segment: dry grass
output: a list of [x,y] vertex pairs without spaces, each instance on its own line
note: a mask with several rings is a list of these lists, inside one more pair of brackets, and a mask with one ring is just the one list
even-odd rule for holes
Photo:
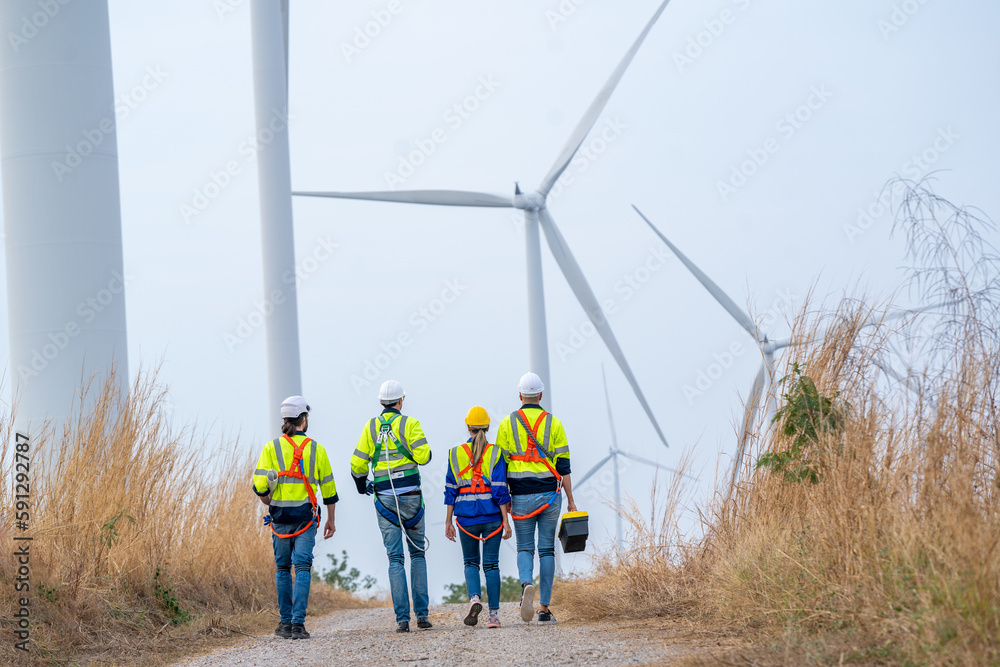
[[[246,448],[209,446],[195,440],[191,433],[171,434],[162,413],[163,390],[152,377],[139,377],[127,397],[118,393],[113,381],[101,388],[90,408],[56,438],[49,432],[33,439],[31,531],[32,647],[30,658],[18,653],[14,659],[35,662],[92,661],[125,663],[158,662],[232,638],[272,629],[276,616],[273,556],[269,537],[261,525],[261,506],[248,488],[252,454]],[[345,592],[314,583],[310,600],[310,614],[365,605]],[[0,547],[7,555],[14,551],[11,489],[5,482],[0,488]],[[12,619],[14,559],[0,558],[0,618]],[[9,465],[12,436],[9,419],[4,422],[0,459]],[[4,655],[12,655],[13,629],[3,621]],[[11,480],[10,468],[0,471],[4,480]]]
[[746,643],[742,651],[727,650],[723,661],[732,664],[842,663],[963,665],[1000,663],[1000,490],[997,475],[1000,441],[996,406],[1000,342],[995,278],[977,262],[974,271],[956,272],[954,266],[945,267],[952,299],[947,315],[911,338],[925,341],[917,355],[927,363],[907,388],[879,369],[888,362],[887,346],[905,324],[880,320],[877,310],[850,299],[839,304],[833,317],[801,316],[795,329],[800,339],[810,336],[814,344],[797,348],[792,355],[843,419],[836,428],[820,432],[797,462],[816,471],[818,482],[793,482],[767,468],[753,469],[761,454],[792,451],[794,437],[778,428],[756,434],[758,446],[745,457],[742,477],[727,502],[718,497],[702,515],[702,536],[695,540],[679,540],[675,526],[682,490],[676,481],[667,489],[664,513],[650,518],[631,511],[631,551],[603,556],[593,579],[561,587],[560,600],[582,617],[662,616],[696,624],[708,633],[730,634]]

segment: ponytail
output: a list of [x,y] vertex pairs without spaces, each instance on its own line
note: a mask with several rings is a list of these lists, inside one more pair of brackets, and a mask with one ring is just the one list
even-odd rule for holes
[[482,456],[488,444],[488,440],[486,434],[488,427],[482,428],[470,428],[473,434],[472,449],[472,463],[477,464],[481,463]]
[[301,413],[298,417],[292,418],[284,418],[281,426],[281,430],[283,434],[290,437],[296,433],[296,431],[301,430],[301,426],[303,426],[305,418],[308,413]]

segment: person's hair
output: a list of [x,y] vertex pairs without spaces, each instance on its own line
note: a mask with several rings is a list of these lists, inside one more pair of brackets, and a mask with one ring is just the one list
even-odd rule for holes
[[486,447],[489,443],[486,434],[490,426],[482,427],[478,427],[470,426],[469,429],[473,437],[472,446],[472,463],[477,464],[480,462]]
[[530,403],[537,403],[541,396],[541,394],[525,394],[521,394],[522,399],[525,404]]
[[303,411],[298,417],[292,418],[284,418],[283,423],[281,427],[282,433],[289,436],[293,435],[296,431],[301,430],[301,426],[303,426],[308,413]]

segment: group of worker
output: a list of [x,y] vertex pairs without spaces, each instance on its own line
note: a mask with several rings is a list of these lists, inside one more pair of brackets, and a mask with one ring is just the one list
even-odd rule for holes
[[[499,628],[500,575],[499,554],[501,541],[516,535],[518,573],[521,585],[520,616],[525,623],[535,619],[534,555],[537,548],[540,561],[538,624],[557,622],[549,607],[555,570],[555,541],[564,491],[569,512],[577,511],[572,493],[569,445],[561,422],[541,407],[544,385],[537,374],[528,372],[517,383],[521,408],[503,419],[497,429],[495,443],[489,443],[490,417],[484,408],[474,405],[465,418],[469,440],[449,450],[444,497],[446,508],[445,537],[461,543],[469,604],[463,623],[476,626],[483,609],[480,565],[485,574],[488,609],[487,628]],[[357,492],[373,496],[376,515],[389,562],[389,581],[398,632],[410,632],[410,595],[404,564],[404,543],[409,554],[413,609],[419,629],[431,629],[426,565],[425,514],[419,467],[429,464],[433,455],[418,420],[401,412],[405,394],[399,382],[388,379],[379,389],[380,414],[367,422],[350,461]],[[264,522],[270,525],[276,565],[276,582],[280,619],[275,636],[294,639],[310,638],[304,626],[316,534],[322,520],[317,488],[329,512],[322,531],[325,540],[335,533],[335,505],[339,499],[326,449],[306,435],[310,408],[302,396],[291,396],[281,404],[282,436],[265,444],[253,477],[254,491],[270,511]]]

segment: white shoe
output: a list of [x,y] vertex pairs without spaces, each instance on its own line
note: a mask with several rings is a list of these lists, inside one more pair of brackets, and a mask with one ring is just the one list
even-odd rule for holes
[[532,584],[528,584],[523,587],[520,608],[520,614],[523,621],[527,623],[531,621],[534,616],[533,601],[535,589]]

